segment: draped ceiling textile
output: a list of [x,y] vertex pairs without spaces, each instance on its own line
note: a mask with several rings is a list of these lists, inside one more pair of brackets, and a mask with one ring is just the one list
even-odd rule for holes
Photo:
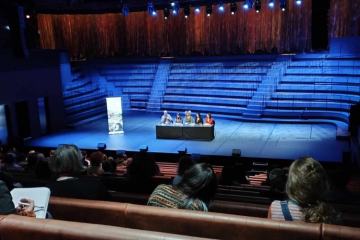
[[183,9],[176,15],[170,14],[169,18],[165,21],[163,10],[158,10],[156,16],[150,16],[148,12],[132,12],[126,17],[122,14],[59,15],[38,14],[38,22],[42,49],[69,49],[72,59],[79,59],[100,57],[135,56],[148,55],[152,56],[171,55],[188,55],[197,52],[213,55],[227,52],[240,53],[249,51],[253,53],[258,49],[270,51],[274,46],[281,52],[293,49],[303,51],[311,48],[311,19],[312,13],[311,0],[304,0],[301,6],[296,5],[294,1],[288,1],[288,8],[283,13],[278,5],[272,9],[267,6],[268,0],[263,0],[261,12],[257,14],[254,9],[243,10],[243,2],[237,3],[237,10],[234,15],[230,15],[230,5],[225,3],[225,11],[219,11],[217,6],[213,6],[213,13],[209,18],[206,14],[206,7],[200,7],[201,13],[195,13],[194,8],[190,8],[190,14],[188,18],[184,17]]
[[348,37],[355,37],[360,36],[360,0],[331,0],[329,16],[329,38]]

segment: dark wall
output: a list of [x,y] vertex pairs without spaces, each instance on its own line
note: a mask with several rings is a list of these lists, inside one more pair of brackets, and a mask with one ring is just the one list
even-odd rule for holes
[[41,135],[41,131],[38,106],[38,98],[45,97],[49,98],[50,120],[51,132],[55,132],[65,127],[65,116],[63,104],[62,85],[60,69],[60,61],[59,52],[55,50],[37,50],[29,51],[29,59],[15,59],[13,52],[3,50],[0,54],[0,84],[1,88],[0,101],[0,105],[8,105],[10,110],[11,130],[13,137],[18,137],[17,118],[15,104],[22,101],[27,101],[29,113],[29,120],[31,137],[37,137]]

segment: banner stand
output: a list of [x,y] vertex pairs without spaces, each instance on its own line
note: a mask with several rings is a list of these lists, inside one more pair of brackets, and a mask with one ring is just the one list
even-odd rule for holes
[[108,126],[109,130],[109,134],[122,134],[124,133],[123,129],[123,125],[122,108],[121,97],[114,97],[110,98],[106,98],[107,108]]

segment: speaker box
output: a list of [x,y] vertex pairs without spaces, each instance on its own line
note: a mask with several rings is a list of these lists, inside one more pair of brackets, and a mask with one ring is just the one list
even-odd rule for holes
[[10,30],[11,41],[14,54],[15,54],[16,58],[28,58],[29,55],[28,50],[26,45],[25,34],[25,24],[24,11],[23,7],[17,6],[13,7],[10,7],[7,11]]
[[241,157],[241,150],[239,149],[233,149],[232,152],[232,156],[237,157]]
[[98,143],[97,148],[100,149],[106,149],[106,144],[104,143]]

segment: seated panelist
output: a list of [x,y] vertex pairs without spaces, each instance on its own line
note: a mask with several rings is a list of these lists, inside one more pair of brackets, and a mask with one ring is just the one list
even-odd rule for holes
[[185,124],[189,124],[194,123],[194,121],[191,115],[191,111],[189,110],[190,111],[185,111],[185,117],[184,122]]
[[175,123],[181,123],[179,124],[183,123],[183,121],[180,115],[180,113],[177,113],[177,116],[175,120]]
[[197,113],[196,115],[195,122],[197,124],[203,124],[203,120],[200,114],[201,113]]
[[169,115],[165,109],[164,114],[161,119],[161,123],[166,124],[172,123],[173,122],[171,117],[170,114]]
[[206,124],[210,124],[213,125],[214,123],[213,124],[213,119],[211,115],[211,113],[208,113],[206,118],[205,121]]

